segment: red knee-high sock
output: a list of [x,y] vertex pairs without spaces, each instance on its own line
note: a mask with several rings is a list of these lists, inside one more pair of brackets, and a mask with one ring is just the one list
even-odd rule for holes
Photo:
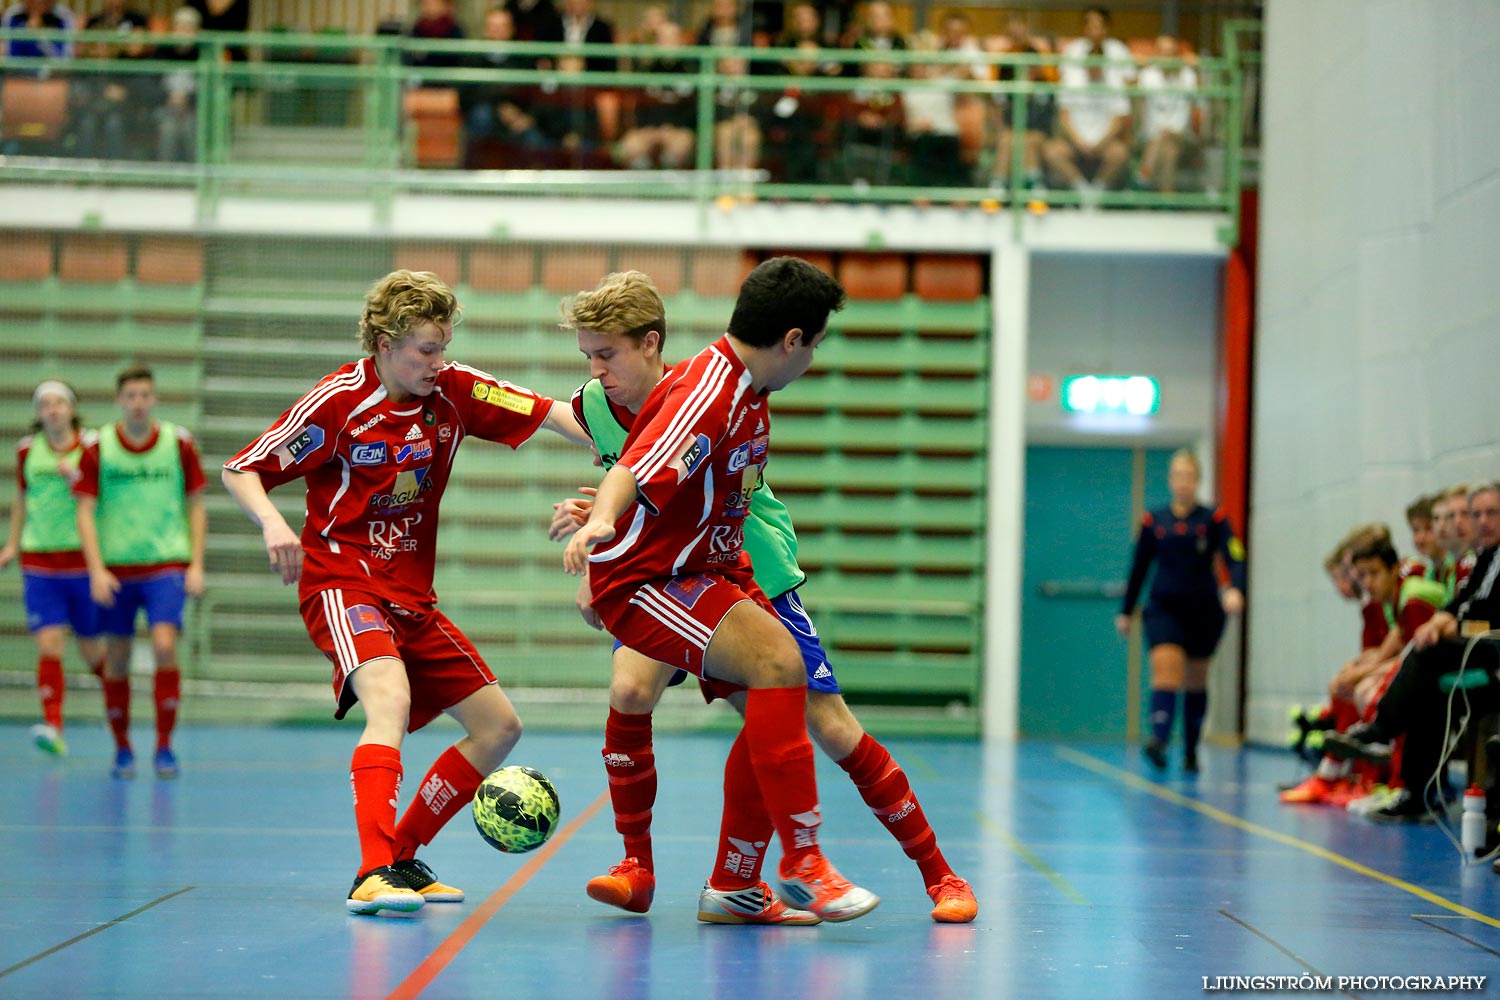
[[394,859],[393,846],[397,802],[402,771],[400,754],[397,748],[379,744],[365,744],[356,747],[351,760],[351,780],[354,802],[354,810],[361,852],[361,873],[390,864]]
[[442,827],[471,800],[484,777],[455,746],[445,751],[430,768],[418,789],[415,797],[395,829],[393,852],[395,859],[402,860],[413,857],[419,848],[430,843]]
[[936,884],[952,871],[939,848],[935,835],[902,769],[883,745],[866,733],[853,751],[837,764],[848,773],[872,812],[898,842],[907,856],[915,861],[927,886]]
[[742,728],[731,749],[725,767],[723,809],[718,851],[709,881],[713,888],[726,891],[749,888],[759,883],[766,849],[775,831],[752,766],[745,732]]
[[156,714],[157,744],[158,749],[170,746],[171,738],[175,726],[180,699],[181,673],[177,668],[163,669],[156,670],[153,690]]
[[62,708],[65,691],[65,681],[61,661],[55,657],[39,657],[37,671],[37,684],[45,723],[59,729],[62,727]]
[[813,748],[805,730],[806,687],[750,689],[747,694],[744,730],[751,762],[766,806],[782,844],[781,871],[790,873],[807,855],[819,853],[817,833],[821,820],[813,761]]
[[625,714],[611,707],[606,725],[605,744],[602,752],[617,832],[623,836],[625,857],[634,857],[649,870],[654,870],[651,833],[652,815],[658,784],[652,745],[652,718],[650,714]]
[[131,691],[128,677],[115,679],[106,677],[103,681],[104,698],[108,722],[118,750],[130,747],[128,734],[130,715],[130,707]]
[[1352,699],[1335,698],[1330,700],[1330,709],[1337,731],[1342,732],[1360,719],[1359,710]]

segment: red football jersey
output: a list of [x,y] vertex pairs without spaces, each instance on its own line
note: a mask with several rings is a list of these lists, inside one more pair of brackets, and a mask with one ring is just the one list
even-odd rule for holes
[[638,486],[637,502],[628,507],[615,524],[616,538],[597,546],[591,556],[590,583],[596,597],[646,581],[742,566],[748,574],[749,562],[742,552],[744,519],[751,496],[759,484],[768,455],[770,416],[764,397],[751,389],[751,376],[725,336],[694,357],[670,369],[641,407],[618,464],[632,470]]
[[370,593],[401,607],[420,608],[436,601],[432,590],[439,505],[460,442],[470,435],[516,447],[527,441],[544,421],[554,401],[475,369],[452,363],[443,366],[432,395],[392,404],[369,357],[326,376],[259,437],[224,465],[231,470],[258,473],[267,490],[305,476],[308,512],[300,535],[305,555],[300,591],[304,595],[338,587]]

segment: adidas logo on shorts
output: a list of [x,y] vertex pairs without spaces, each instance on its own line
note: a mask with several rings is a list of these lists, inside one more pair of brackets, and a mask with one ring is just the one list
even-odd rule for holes
[[812,676],[814,680],[824,679],[832,676],[832,672],[826,663],[821,663],[815,671]]

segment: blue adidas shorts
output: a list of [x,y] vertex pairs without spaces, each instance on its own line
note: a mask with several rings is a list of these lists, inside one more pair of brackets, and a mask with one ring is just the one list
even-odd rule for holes
[[842,693],[821,643],[815,626],[802,605],[796,591],[792,590],[772,599],[772,604],[781,620],[797,642],[803,658],[807,674],[808,691],[832,694]]
[[68,625],[78,638],[91,638],[100,634],[99,609],[92,599],[87,572],[65,573],[40,573],[23,571],[23,592],[28,628],[33,632],[48,627]]
[[[841,690],[821,643],[815,626],[794,590],[775,598],[771,602],[781,620],[799,646],[807,672],[809,691],[838,694]],[[668,686],[680,685],[690,676],[686,670],[677,669]],[[613,649],[619,649],[623,644],[616,640]]]
[[181,632],[185,602],[185,570],[170,569],[145,577],[122,579],[120,591],[116,594],[114,606],[100,609],[100,631],[109,636],[132,636],[135,632],[135,623],[138,613],[144,608],[149,625],[170,624]]

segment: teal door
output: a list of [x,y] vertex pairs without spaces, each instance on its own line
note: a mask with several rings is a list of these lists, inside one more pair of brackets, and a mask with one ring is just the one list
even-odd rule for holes
[[1125,740],[1128,722],[1139,717],[1127,710],[1129,685],[1135,682],[1139,693],[1138,671],[1128,670],[1127,643],[1116,635],[1113,623],[1128,572],[1136,522],[1143,505],[1165,499],[1165,475],[1171,451],[1033,446],[1027,452],[1019,724],[1024,737],[1094,740]]

